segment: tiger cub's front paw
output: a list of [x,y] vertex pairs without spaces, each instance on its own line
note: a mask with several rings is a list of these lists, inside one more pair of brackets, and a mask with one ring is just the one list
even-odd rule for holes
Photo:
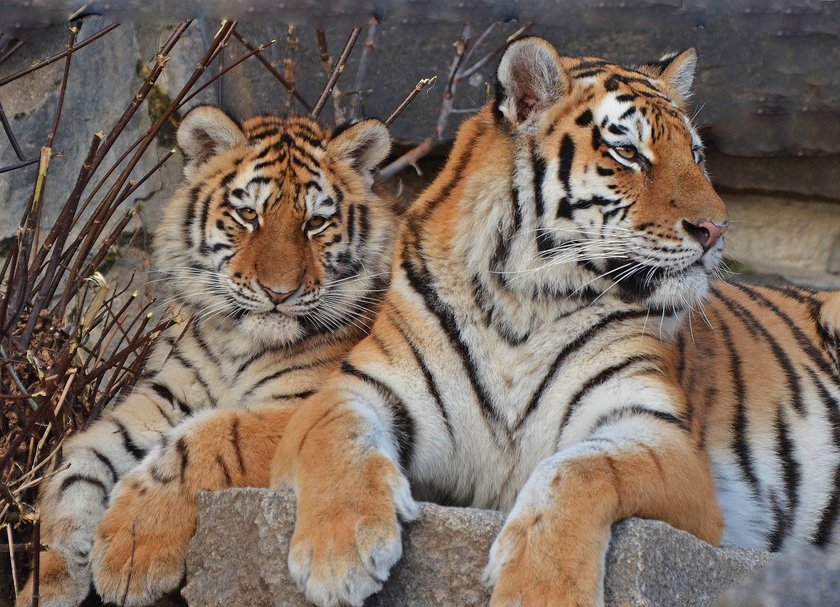
[[329,607],[346,604],[361,607],[365,599],[381,589],[389,574],[390,568],[400,559],[402,552],[400,521],[414,521],[419,515],[419,510],[411,495],[408,483],[389,459],[383,456],[373,456],[363,465],[369,473],[353,479],[345,479],[325,494],[315,495],[302,491],[298,496],[297,521],[288,559],[291,576],[309,600],[321,607]]
[[91,563],[95,587],[104,602],[137,607],[149,604],[180,585],[184,576],[186,550],[195,528],[195,507],[177,487],[176,481],[166,484],[148,478],[143,469],[138,469],[130,474],[115,487],[110,507],[97,528],[95,543],[91,555]]
[[[48,550],[40,555],[38,588],[39,592],[39,604],[43,607],[78,607],[84,600],[89,593],[91,580],[90,569],[86,566],[72,563],[60,552],[53,550]],[[29,580],[19,594],[16,603],[17,607],[30,607],[32,603],[33,580],[31,576]]]

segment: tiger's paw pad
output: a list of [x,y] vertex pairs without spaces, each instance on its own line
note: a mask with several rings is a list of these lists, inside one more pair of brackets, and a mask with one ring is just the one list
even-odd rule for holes
[[[407,481],[401,476],[392,488],[391,504],[385,504],[386,508],[373,508],[382,514],[372,515],[369,508],[343,508],[333,513],[323,512],[324,516],[311,516],[299,517],[292,541],[288,562],[291,576],[308,600],[322,607],[331,607],[342,605],[362,606],[366,598],[380,590],[387,579],[391,568],[402,556],[402,547],[400,521],[409,522],[419,518],[419,508],[411,496]],[[331,525],[318,524],[321,520],[331,521]]]
[[91,556],[94,584],[103,601],[129,607],[147,605],[180,586],[184,576],[186,550],[195,520],[178,514],[190,511],[185,505],[174,503],[172,492],[154,485],[146,486],[135,478],[131,474],[115,487],[112,503],[99,525]]

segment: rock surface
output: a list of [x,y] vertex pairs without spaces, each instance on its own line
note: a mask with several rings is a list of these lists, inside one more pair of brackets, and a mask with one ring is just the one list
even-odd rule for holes
[[[201,494],[197,535],[189,548],[187,585],[182,592],[190,605],[237,607],[303,607],[307,604],[287,575],[287,556],[294,520],[294,501],[290,495],[267,490],[241,489]],[[663,523],[633,519],[616,525],[608,557],[606,600],[607,607],[662,607],[706,605],[722,590],[765,564],[769,554],[739,549],[717,549]],[[479,582],[490,545],[504,522],[500,512],[422,505],[422,519],[407,526],[404,536],[404,556],[381,593],[367,602],[366,607],[486,606],[490,592]]]
[[714,607],[826,607],[840,603],[840,553],[827,553],[813,547],[809,546],[785,553],[775,558],[763,569],[722,594],[714,604]]

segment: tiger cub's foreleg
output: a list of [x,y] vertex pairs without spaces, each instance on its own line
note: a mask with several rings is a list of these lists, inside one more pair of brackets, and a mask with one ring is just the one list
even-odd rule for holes
[[97,529],[91,560],[96,589],[104,601],[129,606],[140,606],[148,604],[177,587],[183,579],[187,546],[195,531],[197,493],[201,490],[215,490],[240,486],[267,487],[271,462],[279,439],[295,407],[266,405],[252,409],[211,411],[191,419],[174,430],[159,449],[116,485],[113,492],[110,506]]
[[707,461],[692,442],[688,433],[671,423],[652,418],[643,420],[628,418],[602,428],[588,438],[545,459],[538,465],[521,491],[500,534],[492,546],[489,561],[484,573],[485,582],[494,586],[491,605],[495,607],[520,606],[603,606],[605,557],[612,523],[631,516],[663,520],[711,543],[719,543],[723,526]]
[[[59,471],[42,484],[38,505],[43,541],[50,549],[42,554],[39,581],[40,603],[47,607],[77,607],[85,598],[91,589],[91,575],[88,561],[96,526],[107,507],[109,494],[116,481],[131,469],[156,445],[167,431],[183,417],[183,412],[156,394],[148,384],[140,386],[110,414],[95,423],[87,430],[69,439],[63,447],[64,457]],[[32,605],[32,581],[31,577],[18,596],[17,606],[22,607]]]

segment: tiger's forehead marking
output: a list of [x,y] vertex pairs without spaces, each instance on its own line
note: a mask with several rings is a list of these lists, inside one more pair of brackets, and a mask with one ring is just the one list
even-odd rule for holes
[[592,109],[595,126],[601,130],[601,135],[607,140],[619,145],[626,143],[634,145],[653,160],[653,146],[658,139],[670,138],[679,133],[685,133],[684,126],[693,147],[701,145],[699,135],[676,101],[666,95],[657,79],[642,71],[624,67],[599,58],[563,58],[574,88],[580,86],[593,90],[595,99],[601,98]]

